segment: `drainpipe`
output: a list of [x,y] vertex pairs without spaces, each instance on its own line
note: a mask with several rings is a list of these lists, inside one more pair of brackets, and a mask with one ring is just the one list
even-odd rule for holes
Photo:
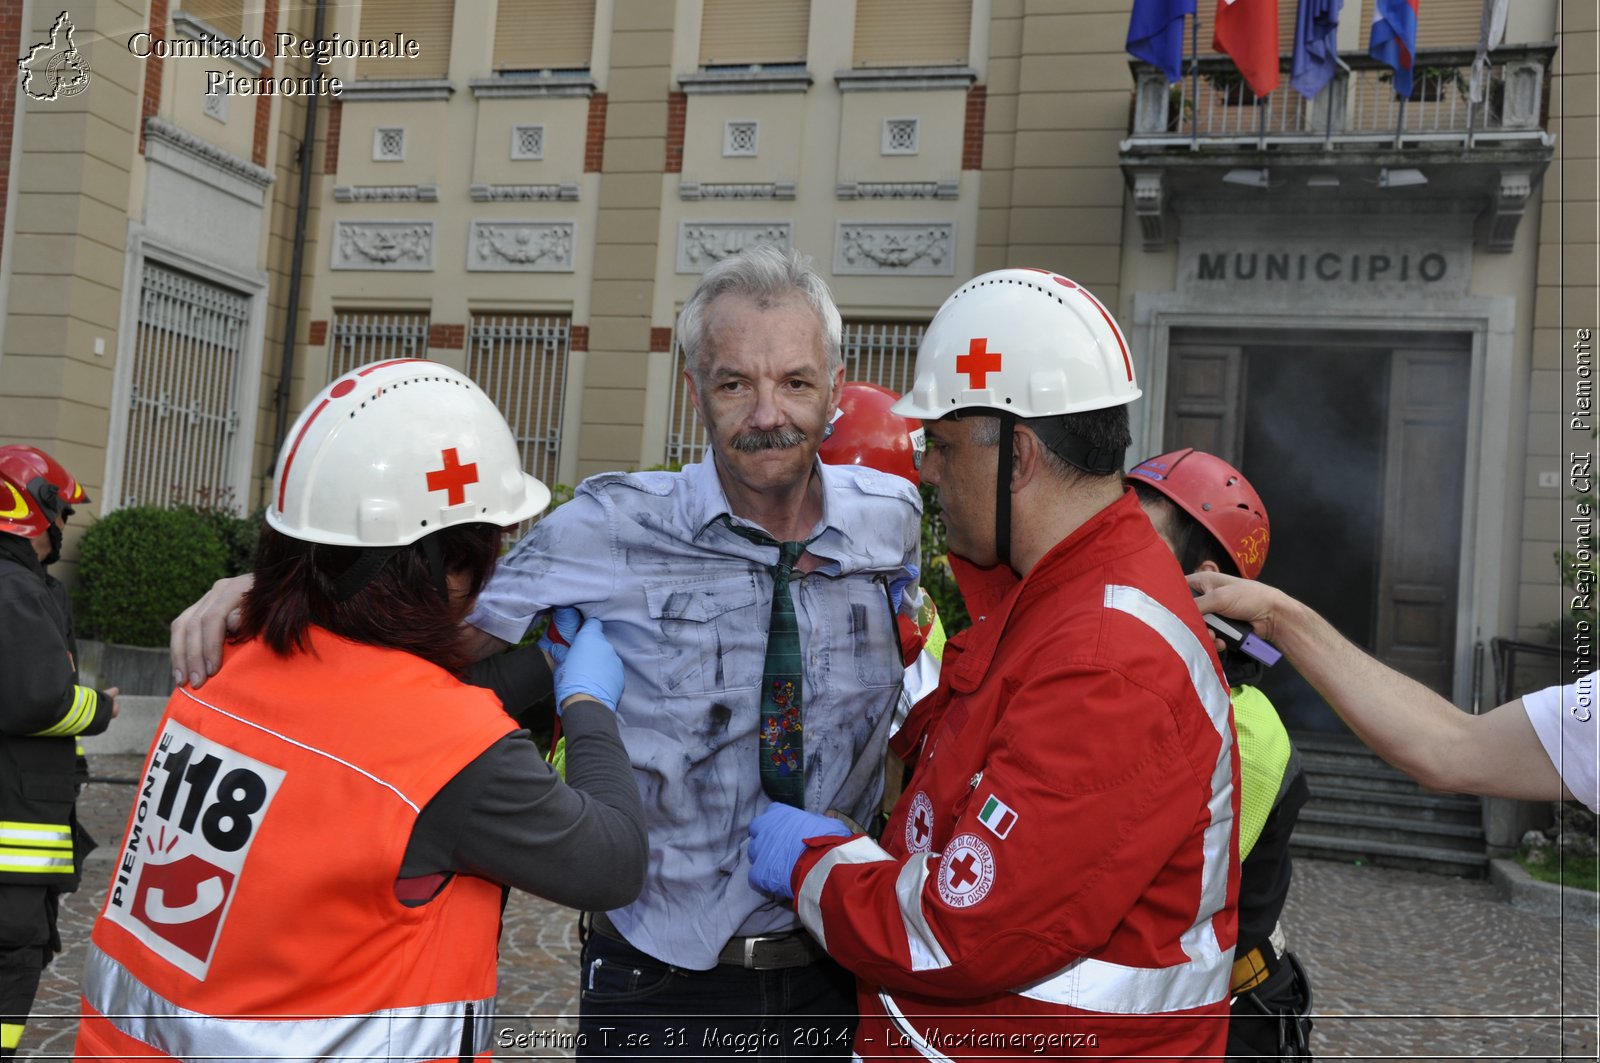
[[[276,421],[273,445],[274,467],[286,437],[299,314],[312,174],[315,137],[319,92],[308,95],[304,127],[299,154],[299,197],[296,206],[289,289],[286,309],[280,373],[275,393]],[[313,39],[320,42],[324,37],[326,8],[326,0],[316,0]],[[270,495],[270,476],[267,490]]]

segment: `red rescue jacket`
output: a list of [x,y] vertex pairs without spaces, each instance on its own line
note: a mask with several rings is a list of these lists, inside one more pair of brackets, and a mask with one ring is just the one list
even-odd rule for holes
[[801,919],[835,957],[859,976],[861,988],[858,1054],[974,1059],[999,1053],[1183,1058],[1223,1054],[1228,1022],[1228,979],[1235,939],[1237,767],[1228,693],[1218,662],[1178,566],[1129,493],[1056,546],[1020,581],[1009,568],[980,571],[955,559],[973,626],[947,643],[939,689],[921,703],[894,742],[901,754],[921,753],[878,847],[868,837],[820,840],[801,857],[793,879]]

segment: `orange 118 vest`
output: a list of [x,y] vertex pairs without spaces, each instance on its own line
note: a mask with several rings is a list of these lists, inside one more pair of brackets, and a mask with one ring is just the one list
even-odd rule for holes
[[198,693],[182,687],[173,694],[146,763],[86,964],[77,1056],[122,1059],[359,1057],[411,1061],[489,1058],[502,887],[483,879],[456,874],[428,904],[408,908],[395,898],[394,886],[418,813],[448,780],[515,726],[491,693],[463,684],[436,666],[408,653],[358,644],[313,627],[310,651],[281,659],[257,641],[231,649],[224,668]]

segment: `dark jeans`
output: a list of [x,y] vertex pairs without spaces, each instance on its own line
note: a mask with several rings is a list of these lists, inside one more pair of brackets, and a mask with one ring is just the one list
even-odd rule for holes
[[715,1059],[851,1058],[853,1034],[857,1021],[854,977],[827,958],[803,967],[755,971],[723,964],[709,971],[691,971],[667,965],[621,942],[591,931],[583,948],[578,1058],[590,1059],[626,1059],[656,1057]]

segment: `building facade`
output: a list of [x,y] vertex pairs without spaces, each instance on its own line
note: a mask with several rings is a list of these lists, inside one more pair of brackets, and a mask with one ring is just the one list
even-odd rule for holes
[[[259,505],[288,419],[331,376],[376,357],[425,355],[469,372],[508,414],[530,471],[551,482],[698,458],[704,442],[682,386],[672,327],[682,302],[708,264],[757,242],[808,252],[832,284],[846,322],[847,376],[904,389],[921,330],[946,295],[971,274],[1008,265],[1045,265],[1091,286],[1125,324],[1146,398],[1135,409],[1135,457],[1195,444],[1235,460],[1267,497],[1277,533],[1266,577],[1319,606],[1374,653],[1468,705],[1491,638],[1536,636],[1562,609],[1557,567],[1572,487],[1569,455],[1593,448],[1592,434],[1569,428],[1578,335],[1596,326],[1596,26],[1592,3],[1528,0],[1514,4],[1476,100],[1470,86],[1482,0],[1423,0],[1416,88],[1404,102],[1365,51],[1374,0],[1346,0],[1337,37],[1346,68],[1312,101],[1283,87],[1257,102],[1209,47],[1211,3],[1201,2],[1197,70],[1175,86],[1124,53],[1130,0],[507,0],[280,5],[279,0],[107,0],[70,9],[87,84],[48,100],[22,89],[0,103],[9,166],[0,268],[0,441],[39,441],[80,472],[103,507],[174,500]],[[58,12],[34,0],[0,0],[0,32],[15,34],[17,55],[50,38]],[[347,42],[319,60],[277,49],[279,36]],[[1297,5],[1283,0],[1279,27],[1287,69]],[[242,35],[266,54],[217,54]],[[152,45],[191,41],[205,55]]]

